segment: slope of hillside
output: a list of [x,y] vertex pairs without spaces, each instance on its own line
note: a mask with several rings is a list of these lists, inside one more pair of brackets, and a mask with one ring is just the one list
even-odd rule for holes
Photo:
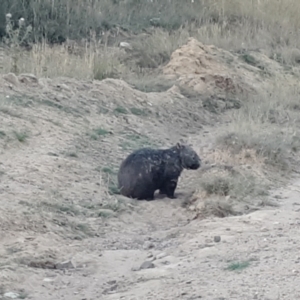
[[[297,213],[299,180],[291,181],[297,169],[297,153],[299,146],[298,77],[262,53],[255,51],[238,55],[190,39],[187,44],[174,52],[169,63],[161,70],[163,78],[174,80],[174,85],[168,91],[143,93],[122,80],[82,81],[66,78],[46,79],[27,74],[17,76],[11,73],[0,76],[0,150],[0,186],[1,202],[0,215],[1,241],[0,254],[1,260],[0,285],[2,298],[61,299],[295,299],[298,291],[294,284],[297,274],[297,251],[299,219]],[[117,194],[116,173],[123,158],[134,149],[144,146],[168,147],[180,140],[190,143],[203,160],[203,166],[198,171],[183,171],[177,190],[177,199],[172,200],[160,197],[152,202],[130,200]]]

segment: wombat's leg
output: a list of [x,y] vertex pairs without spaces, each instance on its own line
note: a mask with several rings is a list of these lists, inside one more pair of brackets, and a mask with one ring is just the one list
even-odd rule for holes
[[150,195],[150,193],[147,195],[145,195],[144,199],[148,201],[150,201],[154,200],[154,192],[152,193]]
[[160,194],[166,194],[167,193],[166,190],[165,186],[164,186],[160,188],[159,193]]
[[176,197],[174,195],[175,190],[177,186],[177,180],[175,181],[176,180],[172,180],[168,182],[167,182],[165,186],[165,188],[166,194],[168,198],[175,199]]
[[149,191],[145,192],[145,190],[143,193],[138,196],[138,200],[145,200],[149,201],[154,200],[154,192],[156,191]]

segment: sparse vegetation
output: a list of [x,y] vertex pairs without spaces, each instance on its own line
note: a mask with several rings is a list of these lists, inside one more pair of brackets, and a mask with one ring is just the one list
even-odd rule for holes
[[258,63],[254,57],[252,55],[248,54],[243,54],[241,57],[245,62],[251,65],[256,66]]
[[[208,268],[215,258],[208,249],[230,252],[230,256],[240,251],[239,256],[252,249],[258,256],[268,250],[264,261],[273,262],[269,251],[284,243],[287,230],[297,225],[296,217],[299,203],[289,203],[289,215],[284,222],[281,214],[268,215],[270,223],[263,230],[264,212],[249,214],[266,206],[270,209],[289,200],[284,192],[277,199],[269,189],[283,187],[299,169],[300,131],[300,50],[299,25],[300,2],[293,0],[251,0],[144,1],[138,0],[100,0],[72,1],[2,0],[0,4],[0,74],[0,88],[4,91],[0,96],[0,113],[1,195],[3,199],[0,214],[4,250],[0,267],[4,275],[0,287],[0,295],[5,298],[3,289],[22,282],[31,271],[24,267],[19,274],[19,261],[28,266],[30,252],[41,258],[40,268],[55,269],[54,261],[75,258],[77,272],[55,271],[62,278],[51,284],[53,272],[45,273],[42,290],[27,293],[14,289],[21,300],[47,293],[55,298],[66,282],[70,296],[82,297],[84,289],[73,283],[96,277],[106,281],[87,288],[90,297],[117,290],[121,297],[128,292],[126,280],[119,282],[116,270],[126,260],[126,270],[135,254],[142,253],[150,259],[148,248],[170,253],[180,244],[180,251],[173,251],[184,267],[178,269],[177,283],[189,260],[196,255],[192,252],[207,248],[200,255],[207,256],[206,271],[214,275],[237,276],[227,271],[241,271],[250,266],[252,260],[227,261],[222,274],[215,268]],[[194,145],[203,160],[201,168],[193,171],[185,170],[178,183],[177,199],[164,199],[165,195],[157,195],[158,201],[141,202],[120,195],[117,180],[117,171],[123,158],[131,151],[144,147],[164,147],[182,139]],[[200,236],[194,237],[200,229],[191,222],[186,233],[178,227],[187,220],[213,217],[201,224]],[[293,244],[296,230],[290,230],[289,249]],[[115,249],[116,264],[102,262],[113,257]],[[167,257],[155,266],[169,262],[172,257]],[[211,288],[209,297],[216,299],[215,290]],[[196,262],[193,272],[203,272]],[[35,276],[29,276],[26,284],[31,285]],[[270,236],[277,242],[282,238],[283,243],[268,242]],[[249,222],[253,226],[250,233],[246,235]],[[182,291],[172,298],[187,296]],[[172,299],[164,285],[165,297]],[[219,239],[208,239],[211,232]],[[278,225],[282,233],[273,234]],[[294,186],[288,192],[300,192]],[[142,280],[145,290],[148,283]],[[283,245],[278,254],[287,247]],[[139,287],[132,292],[144,290]],[[229,216],[239,216],[220,220]]]
[[77,239],[85,238],[86,237],[90,237],[94,236],[94,233],[92,229],[89,224],[85,223],[78,223],[72,222],[74,223],[70,223],[71,228],[77,233],[79,233],[79,236],[77,236]]
[[[6,72],[16,70],[20,73],[33,73],[39,76],[53,77],[66,76],[101,80],[108,77],[119,78],[131,71],[139,72],[143,69],[156,68],[169,60],[172,51],[185,43],[189,37],[194,37],[205,43],[232,50],[249,49],[264,49],[268,55],[281,63],[295,67],[299,61],[299,39],[294,29],[300,24],[296,13],[300,11],[300,6],[292,0],[273,3],[269,1],[253,1],[250,10],[248,2],[242,3],[237,0],[225,0],[220,6],[217,0],[197,1],[188,4],[178,0],[163,3],[155,2],[136,3],[135,1],[94,1],[92,6],[78,3],[78,12],[70,11],[67,0],[63,0],[59,5],[59,13],[54,14],[52,6],[45,6],[35,1],[31,0],[20,10],[16,10],[16,0],[12,1],[5,0],[2,4],[4,13],[10,13],[11,17],[5,21],[5,17],[0,20],[0,37],[5,36],[9,50],[4,52],[8,59],[4,60],[4,68]],[[125,52],[115,47],[122,39],[124,32],[131,32],[137,34],[130,46],[132,50]],[[246,52],[242,57],[248,64],[257,65],[254,57]],[[13,23],[14,35],[4,31],[6,21]],[[283,23],[281,15],[283,11],[290,16]],[[29,52],[20,51],[22,44],[30,48]],[[21,28],[17,28],[21,15],[24,19]],[[10,45],[17,39],[18,50]],[[138,34],[147,28],[148,34],[144,35]],[[39,15],[38,19],[32,20],[34,15]],[[149,90],[146,83],[142,89]],[[81,43],[75,42],[83,38]],[[14,55],[10,55],[12,48]],[[28,25],[35,23],[34,27]]]
[[103,128],[97,128],[93,130],[90,135],[91,139],[96,140],[101,136],[105,136],[110,133],[109,131]]
[[145,110],[133,107],[133,108],[130,109],[131,113],[138,116],[146,116],[147,114]]
[[18,298],[21,299],[27,299],[29,295],[27,292],[23,291],[22,290],[19,294]]
[[285,171],[289,170],[295,154],[299,151],[300,147],[299,131],[299,127],[296,125],[300,120],[295,108],[298,91],[297,89],[289,91],[287,87],[278,85],[268,92],[262,93],[258,96],[245,100],[241,109],[237,110],[232,116],[232,121],[226,133],[219,136],[219,143],[227,147],[236,154],[246,149],[254,149],[259,157],[263,158],[265,163],[272,166]]
[[149,93],[150,92],[162,92],[166,91],[172,87],[175,83],[175,80],[166,79],[165,77],[159,75],[152,74],[148,75],[138,74],[141,76],[135,77],[130,77],[125,79],[128,83],[132,85],[134,88],[143,92]]
[[43,209],[48,210],[59,213],[63,213],[71,215],[79,215],[80,213],[79,209],[75,207],[73,206],[75,205],[56,203],[52,203],[44,201],[40,204]]
[[103,167],[102,169],[102,173],[103,172],[110,175],[116,174],[114,173],[116,172],[109,167]]
[[115,108],[114,111],[116,114],[127,114],[128,112],[128,110],[126,108],[119,106]]
[[137,134],[133,134],[125,133],[124,138],[123,140],[123,137],[120,143],[120,147],[125,151],[128,150],[132,150],[137,149],[143,147],[150,147],[154,146],[154,143],[146,136]]
[[201,184],[202,188],[208,195],[229,196],[236,199],[240,201],[245,200],[250,197],[250,199],[254,197],[267,196],[268,194],[268,187],[263,185],[262,182],[253,176],[246,173],[242,173],[236,172],[233,175],[231,171],[221,175],[218,174],[209,176],[208,174],[202,179]]
[[6,133],[4,131],[0,130],[0,138],[4,138],[6,135]]
[[250,266],[250,261],[243,261],[239,262],[234,262],[230,263],[226,269],[232,271],[240,271]]
[[111,183],[110,185],[109,183],[108,189],[110,194],[112,195],[116,195],[120,194],[120,192],[116,184],[117,183]]
[[25,132],[19,131],[15,131],[13,132],[17,140],[22,143],[26,141],[28,137],[28,134]]

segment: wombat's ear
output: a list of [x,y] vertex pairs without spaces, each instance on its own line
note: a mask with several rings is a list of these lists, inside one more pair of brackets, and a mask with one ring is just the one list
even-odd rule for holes
[[177,149],[181,149],[182,148],[182,144],[179,142],[177,142],[176,147]]

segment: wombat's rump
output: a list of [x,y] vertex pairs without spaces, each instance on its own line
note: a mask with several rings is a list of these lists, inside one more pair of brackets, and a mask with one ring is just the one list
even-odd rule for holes
[[118,174],[118,186],[122,195],[140,200],[153,200],[155,191],[159,189],[161,194],[165,194],[170,198],[175,198],[174,193],[177,186],[178,179],[183,169],[197,170],[201,165],[201,159],[193,149],[189,146],[177,143],[176,146],[166,149],[161,149],[143,148],[135,151],[128,156],[121,164]]

